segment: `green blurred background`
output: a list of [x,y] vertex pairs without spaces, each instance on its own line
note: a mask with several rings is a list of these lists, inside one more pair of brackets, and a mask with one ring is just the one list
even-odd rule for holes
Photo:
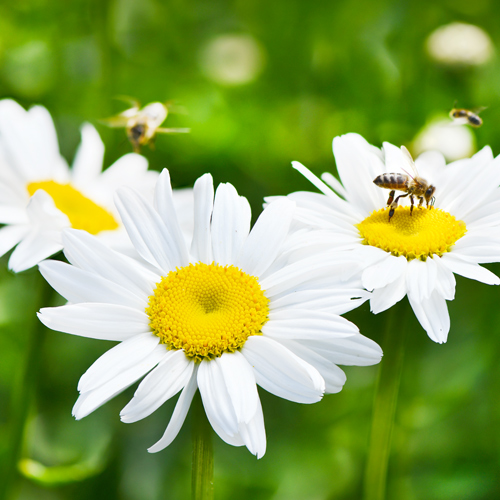
[[[492,46],[500,47],[500,4],[492,0],[377,0],[314,2],[302,0],[247,1],[116,0],[75,1],[23,0],[0,4],[0,96],[14,98],[26,107],[43,103],[54,116],[62,152],[71,162],[79,141],[79,128],[85,120],[96,125],[106,145],[106,167],[131,149],[123,130],[108,129],[98,121],[126,108],[115,96],[130,95],[144,103],[173,100],[189,112],[170,116],[164,126],[192,127],[191,135],[159,136],[154,149],[142,150],[153,169],[169,168],[175,187],[190,186],[200,174],[209,171],[217,182],[229,181],[250,200],[257,216],[264,196],[312,188],[289,165],[298,159],[317,173],[335,171],[330,142],[335,135],[356,131],[377,146],[383,141],[410,145],[420,130],[437,115],[446,115],[456,101],[463,107],[485,106],[483,127],[469,133],[472,147],[490,144],[495,154],[500,153],[500,63],[494,52],[475,64],[447,64],[430,56],[425,44],[431,32],[456,20],[480,26],[489,35]],[[434,345],[412,316],[389,470],[388,499],[472,500],[500,498],[500,363],[500,290],[457,277],[457,296],[449,305],[452,327],[447,345]],[[145,500],[190,498],[190,418],[176,439],[165,451],[152,455],[145,450],[162,435],[174,405],[170,402],[143,421],[128,425],[119,422],[119,411],[133,395],[133,387],[78,423],[70,416],[79,377],[110,344],[49,331],[40,336],[38,376],[25,440],[23,469],[11,499],[104,499]],[[313,406],[293,404],[261,392],[268,439],[268,452],[259,462],[244,448],[231,448],[214,435],[216,499],[355,500],[361,498],[363,469],[366,456],[376,368],[351,367],[345,389]],[[0,266],[0,459],[7,457],[15,401],[31,393],[21,382],[30,328],[35,324],[36,293],[42,285],[36,270],[15,275],[7,271],[5,257]],[[387,314],[371,315],[367,305],[348,315],[365,334],[380,342]],[[488,267],[500,275],[499,264]]]

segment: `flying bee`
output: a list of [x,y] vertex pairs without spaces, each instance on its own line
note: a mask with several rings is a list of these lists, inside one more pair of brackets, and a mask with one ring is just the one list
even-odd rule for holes
[[487,108],[482,107],[474,110],[474,111],[469,110],[460,108],[454,108],[450,111],[449,115],[453,120],[455,124],[459,125],[468,124],[474,127],[480,127],[483,123],[483,121],[479,115],[479,112]]
[[168,115],[170,105],[164,104],[160,102],[153,102],[141,108],[139,102],[133,99],[127,98],[122,98],[132,104],[132,107],[115,116],[100,121],[111,127],[122,127],[126,129],[127,136],[133,147],[135,153],[140,153],[140,147],[152,142],[158,133],[190,133],[190,128],[163,128],[159,126],[164,122]]
[[[410,196],[411,204],[410,215],[412,215],[414,204],[414,196],[420,200],[418,207],[422,207],[425,198],[427,209],[434,205],[435,198],[434,197],[435,187],[427,182],[425,179],[419,176],[415,165],[410,153],[404,145],[400,147],[414,173],[414,177],[405,170],[406,174],[398,173],[385,173],[375,178],[373,182],[378,186],[382,188],[391,189],[387,203],[390,207],[389,216],[389,222],[392,217],[397,206],[400,198]],[[395,199],[395,190],[406,192]]]

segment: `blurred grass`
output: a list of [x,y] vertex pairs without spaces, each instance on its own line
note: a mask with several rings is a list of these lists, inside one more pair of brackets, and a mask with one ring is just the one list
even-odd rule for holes
[[[54,116],[63,154],[71,161],[79,141],[79,128],[85,120],[96,125],[106,145],[106,166],[131,149],[122,130],[108,130],[97,121],[125,108],[115,97],[121,95],[135,96],[142,102],[174,100],[188,109],[189,115],[170,115],[165,126],[190,126],[193,132],[186,136],[159,136],[154,149],[142,150],[153,169],[169,168],[175,187],[190,186],[201,173],[211,172],[216,182],[232,182],[251,202],[257,216],[264,196],[312,188],[289,164],[297,159],[317,173],[335,169],[330,144],[335,135],[358,131],[371,143],[407,144],[434,114],[448,112],[455,100],[465,107],[488,106],[482,115],[486,125],[475,131],[478,148],[490,143],[495,154],[500,153],[500,65],[497,58],[480,67],[445,67],[429,60],[424,47],[426,38],[436,27],[457,20],[482,26],[498,48],[500,5],[492,0],[346,1],[308,3],[302,0],[211,2],[169,0],[109,0],[73,1],[26,0],[0,4],[0,96],[16,98],[22,105],[44,104]],[[499,289],[458,278],[456,300],[448,304],[452,322],[449,343],[439,346],[430,341],[413,317],[397,415],[389,479],[389,499],[485,500],[500,497],[499,456],[500,318]],[[70,416],[79,377],[110,344],[51,332],[41,351],[42,369],[24,455],[48,466],[77,464],[99,447],[104,451],[94,474],[74,484],[43,485],[25,478],[14,498],[51,500],[100,498],[133,500],[184,499],[190,496],[190,430],[188,421],[170,448],[152,456],[145,450],[162,435],[173,407],[172,401],[148,418],[133,425],[120,424],[118,414],[133,393],[133,387],[79,423]],[[258,462],[246,449],[230,447],[215,437],[216,499],[356,500],[360,498],[376,368],[351,367],[345,390],[311,406],[293,404],[261,392],[268,438],[268,453]],[[5,257],[0,268],[0,456],[4,456],[11,394],[21,370],[27,332],[36,308],[29,298],[35,271],[14,275],[6,271]],[[207,71],[208,49],[217,36],[230,34],[254,37],[260,68],[246,84],[221,84]],[[378,341],[386,317],[370,315],[367,305],[347,315],[367,335]],[[489,267],[498,274],[499,265]]]

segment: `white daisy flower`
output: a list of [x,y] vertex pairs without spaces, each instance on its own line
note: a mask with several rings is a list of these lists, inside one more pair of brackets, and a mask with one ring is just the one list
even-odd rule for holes
[[[303,192],[289,195],[297,204],[296,218],[302,222],[330,233],[363,264],[362,281],[364,288],[373,291],[370,299],[371,311],[377,313],[388,309],[407,295],[412,308],[422,326],[434,342],[445,343],[451,324],[445,300],[453,300],[455,292],[454,273],[488,284],[500,284],[500,278],[478,264],[500,261],[500,158],[494,159],[490,148],[486,147],[471,158],[456,161],[447,165],[442,154],[435,152],[424,153],[415,162],[419,175],[435,188],[435,206],[430,209],[415,206],[411,213],[409,196],[401,198],[392,218],[388,218],[389,210],[388,203],[389,189],[382,189],[373,183],[375,178],[384,173],[412,174],[410,160],[403,150],[385,142],[382,151],[370,145],[356,133],[334,138],[333,149],[341,182],[326,172],[322,177],[324,183],[298,162],[294,162],[294,167],[311,181],[323,194]],[[396,197],[406,192],[396,191]]]
[[[181,233],[174,211],[169,175],[164,169],[157,184],[154,207],[132,189],[119,189],[116,196],[118,209],[135,248],[147,264],[142,264],[106,247],[94,237],[82,231],[66,230],[64,236],[65,253],[70,264],[56,261],[42,261],[39,269],[52,286],[69,301],[70,305],[42,309],[38,317],[49,328],[76,335],[121,342],[98,359],[81,378],[79,385],[80,396],[73,410],[75,417],[80,420],[145,375],[129,404],[121,411],[121,419],[128,423],[145,418],[178,392],[182,391],[164,436],[148,450],[155,453],[169,445],[181,428],[195,392],[199,389],[207,416],[213,428],[224,441],[235,446],[244,445],[259,458],[265,453],[266,443],[262,409],[256,385],[282,398],[301,403],[317,403],[324,393],[340,392],[346,376],[337,365],[371,365],[379,362],[382,353],[378,345],[360,334],[356,326],[337,314],[351,309],[367,298],[358,278],[344,278],[358,267],[340,254],[336,260],[315,255],[314,249],[304,256],[298,238],[288,245],[288,235],[295,204],[289,200],[278,201],[266,208],[250,232],[251,213],[248,202],[229,184],[220,185],[215,195],[211,176],[207,174],[198,179],[194,188],[194,234],[190,250]],[[292,244],[297,246],[301,258],[292,258]]]
[[0,102],[0,146],[4,157],[0,169],[0,224],[6,224],[0,231],[0,256],[16,247],[9,260],[9,267],[17,273],[32,267],[63,248],[61,233],[63,228],[71,227],[85,230],[96,235],[115,247],[124,248],[130,244],[113,203],[113,194],[118,186],[128,185],[152,194],[158,174],[149,170],[146,158],[136,154],[129,154],[122,157],[102,173],[104,146],[95,128],[87,123],[82,128],[82,139],[71,170],[60,153],[55,128],[50,115],[44,107],[36,106],[27,111],[14,101],[6,99]]

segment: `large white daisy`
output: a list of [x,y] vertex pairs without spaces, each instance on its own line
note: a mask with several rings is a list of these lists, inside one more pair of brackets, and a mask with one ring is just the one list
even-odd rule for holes
[[132,189],[118,189],[117,205],[124,224],[136,249],[147,265],[142,264],[108,248],[93,236],[81,231],[65,230],[64,251],[70,264],[51,260],[40,263],[40,271],[53,287],[69,301],[69,305],[41,310],[39,318],[49,328],[76,335],[121,342],[98,359],[81,378],[79,385],[80,396],[73,410],[76,419],[84,417],[145,375],[132,400],[121,412],[121,419],[128,423],[145,418],[178,392],[182,391],[164,436],[148,450],[155,453],[170,444],[183,424],[195,391],[199,389],[207,416],[213,428],[224,441],[235,446],[244,445],[259,458],[265,453],[266,443],[262,410],[256,384],[277,396],[300,403],[315,403],[325,394],[341,391],[346,375],[337,365],[371,365],[379,362],[382,353],[378,345],[361,335],[355,325],[338,315],[355,307],[370,295],[361,288],[359,278],[349,278],[358,266],[340,253],[336,258],[317,256],[312,248],[306,252],[299,233],[289,236],[295,203],[285,199],[266,207],[250,232],[251,213],[248,202],[229,184],[220,184],[215,195],[211,176],[207,174],[198,179],[194,188],[194,234],[190,250],[182,236],[174,210],[169,176],[166,170],[159,177],[153,206]]
[[109,244],[122,248],[129,243],[113,202],[113,194],[118,186],[133,186],[142,191],[152,193],[158,174],[148,170],[147,160],[138,154],[129,154],[122,157],[102,173],[104,146],[95,128],[87,123],[81,128],[82,139],[71,170],[60,153],[55,129],[50,115],[44,107],[36,106],[27,111],[14,101],[6,99],[0,102],[0,147],[3,157],[0,163],[0,224],[6,224],[0,231],[0,256],[17,245],[9,260],[9,267],[16,272],[25,270],[62,249],[61,230],[68,227],[83,229],[102,238]]
[[[384,173],[413,174],[405,151],[385,142],[382,150],[370,145],[356,133],[334,138],[333,149],[341,182],[326,172],[322,177],[324,183],[298,162],[294,162],[294,167],[309,179],[323,194],[298,192],[288,196],[297,203],[296,218],[306,225],[321,229],[331,235],[363,265],[361,276],[364,288],[373,291],[370,300],[372,312],[377,313],[388,309],[407,295],[414,312],[431,339],[440,343],[446,342],[450,324],[446,301],[454,299],[455,289],[454,273],[489,284],[500,285],[500,278],[478,264],[500,261],[500,158],[494,159],[490,148],[486,147],[469,159],[459,160],[447,165],[442,154],[435,152],[424,153],[415,162],[419,175],[435,188],[435,206],[427,210],[426,203],[410,212],[410,201],[408,196],[401,199],[393,217],[389,218],[388,189],[383,189],[374,184],[374,179]],[[396,190],[396,196],[406,194]]]

